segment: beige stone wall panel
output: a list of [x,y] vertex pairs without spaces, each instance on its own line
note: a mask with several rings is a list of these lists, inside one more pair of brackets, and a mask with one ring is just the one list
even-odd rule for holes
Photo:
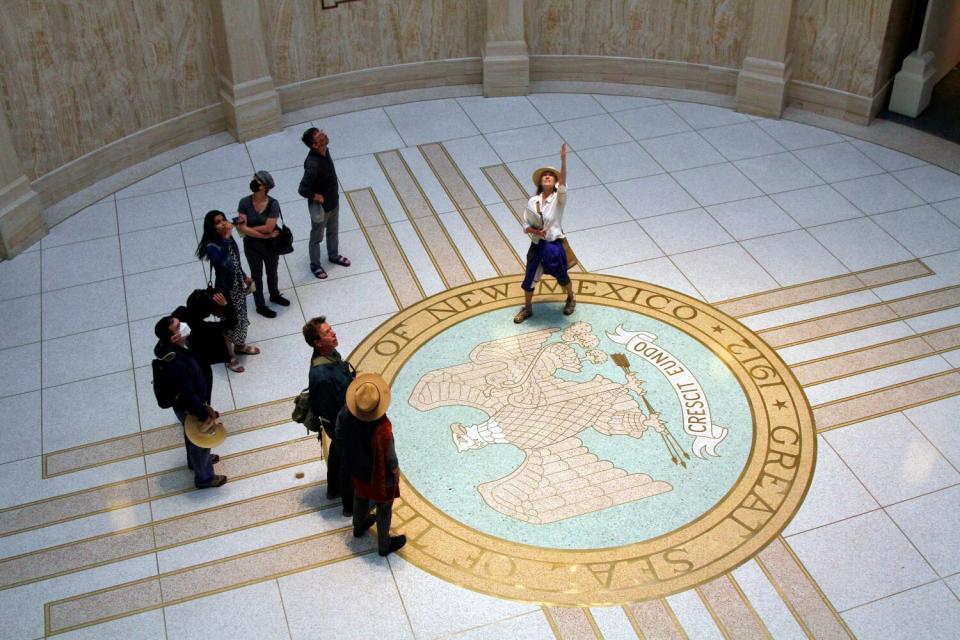
[[324,9],[323,3],[313,0],[260,0],[269,65],[276,85],[281,86],[347,72],[398,64],[460,58],[479,57],[484,33],[484,1],[477,0],[362,0]]
[[64,164],[130,134],[219,101],[211,45],[212,30],[207,0],[13,0],[0,3],[0,93],[9,117],[14,145],[29,179],[35,179]]
[[[888,34],[888,23],[892,12],[895,24],[900,25],[898,17],[906,12],[905,20],[909,21],[909,7],[905,8],[906,0],[794,0],[789,49],[793,57],[794,80],[839,90],[862,96],[872,97],[878,89],[878,71],[897,64],[892,60],[896,47],[890,45],[898,36],[899,26]],[[880,80],[881,85],[889,79],[888,75]]]
[[531,55],[594,55],[681,61],[700,64],[739,68],[746,51],[752,0],[589,0],[525,0],[525,30]]

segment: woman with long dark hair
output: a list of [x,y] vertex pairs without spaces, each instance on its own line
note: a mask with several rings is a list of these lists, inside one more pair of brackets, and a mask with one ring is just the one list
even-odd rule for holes
[[232,236],[233,225],[220,210],[210,210],[204,218],[203,234],[197,247],[196,254],[199,259],[209,261],[215,273],[214,287],[225,294],[232,305],[236,316],[236,322],[225,334],[230,352],[230,361],[226,364],[233,372],[242,373],[244,369],[237,360],[236,353],[253,355],[261,353],[259,348],[246,345],[247,331],[249,324],[246,306],[246,289],[253,280],[243,272],[238,246]]
[[532,297],[536,285],[543,273],[553,276],[566,291],[567,297],[563,312],[567,316],[574,312],[576,301],[569,275],[566,254],[563,242],[562,219],[566,201],[566,144],[562,144],[560,153],[561,163],[560,171],[550,166],[538,168],[533,174],[533,181],[537,189],[537,194],[529,199],[524,214],[524,231],[532,241],[526,259],[525,277],[521,286],[525,295],[524,307],[514,316],[514,322],[520,324],[532,315]]

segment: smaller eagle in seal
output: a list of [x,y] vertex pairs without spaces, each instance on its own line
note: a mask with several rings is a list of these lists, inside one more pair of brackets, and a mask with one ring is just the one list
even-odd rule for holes
[[[558,371],[580,373],[582,364],[575,349],[565,342],[546,343],[559,328],[550,328],[480,343],[469,353],[469,362],[429,372],[422,377],[411,393],[409,405],[423,412],[440,406],[468,406],[485,412],[490,418],[476,425],[450,424],[453,440],[460,453],[498,443],[512,443],[526,454],[521,466],[506,476],[477,486],[487,504],[500,513],[528,523],[545,524],[645,498],[672,490],[672,485],[642,473],[630,473],[591,453],[577,436],[590,426],[603,434],[641,438],[649,427],[660,433],[666,427],[656,412],[644,413],[631,391],[641,396],[646,392],[634,374],[627,374],[627,384],[618,383],[598,374],[586,381],[565,380],[557,376]],[[592,330],[587,323],[578,323],[581,333]]]

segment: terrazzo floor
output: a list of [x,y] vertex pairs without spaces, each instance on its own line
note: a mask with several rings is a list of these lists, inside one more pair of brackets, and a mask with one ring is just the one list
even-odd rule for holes
[[[230,143],[170,166],[91,205],[54,227],[43,240],[0,268],[0,638],[554,638],[767,637],[952,638],[960,626],[960,429],[960,175],[889,148],[797,122],[749,117],[729,109],[688,102],[624,96],[540,93],[518,98],[447,98],[366,109],[297,124],[246,144]],[[569,197],[564,228],[586,271],[651,282],[719,307],[765,339],[797,374],[818,422],[814,481],[797,514],[768,550],[722,577],[725,597],[705,585],[645,603],[568,608],[502,599],[445,582],[398,555],[383,560],[342,532],[347,523],[322,497],[324,470],[317,443],[287,418],[287,399],[305,387],[309,352],[299,331],[305,319],[324,313],[337,330],[344,355],[403,307],[449,288],[457,268],[471,281],[518,272],[503,256],[525,254],[526,243],[505,186],[530,190],[529,176],[536,166],[556,163],[562,142],[569,144]],[[213,405],[246,417],[221,450],[233,480],[217,491],[191,491],[170,410],[156,408],[149,384],[154,322],[207,283],[205,269],[193,256],[203,215],[212,208],[233,212],[254,170],[270,170],[296,250],[280,260],[280,289],[294,303],[270,321],[251,312],[250,341],[264,353],[245,359],[242,375],[216,367]],[[309,125],[326,129],[341,185],[341,252],[354,262],[319,282],[310,273],[305,242],[310,230],[306,205],[296,192],[305,153],[299,134]],[[455,247],[454,261],[443,262],[417,218],[438,220]],[[770,291],[784,299],[736,312],[737,301],[771,300]],[[395,267],[404,263],[411,279],[402,282]],[[827,410],[843,405],[844,418],[830,418]],[[448,157],[457,175],[441,169]]]

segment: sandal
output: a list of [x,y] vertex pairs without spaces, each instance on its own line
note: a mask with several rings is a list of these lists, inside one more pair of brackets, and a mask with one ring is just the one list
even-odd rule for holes
[[257,347],[246,345],[240,345],[234,347],[236,353],[248,355],[257,355],[261,353],[261,350]]
[[528,318],[533,315],[532,309],[528,307],[524,307],[515,315],[513,319],[514,323],[519,324],[523,322]]
[[236,373],[243,373],[246,369],[235,359],[225,365],[232,371]]
[[322,267],[318,265],[319,266],[312,266],[311,271],[316,278],[321,279],[326,279],[328,276],[326,272]]
[[563,309],[563,314],[568,316],[574,313],[576,305],[576,299],[572,297],[568,297],[565,305]]
[[341,255],[336,256],[338,257],[332,258],[328,258],[331,263],[346,267],[352,266],[350,260],[345,257]]

